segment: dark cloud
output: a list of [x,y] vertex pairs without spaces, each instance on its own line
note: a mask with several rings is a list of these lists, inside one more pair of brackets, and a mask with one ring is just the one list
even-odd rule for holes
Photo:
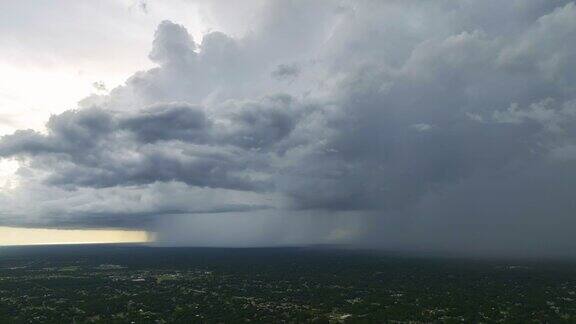
[[[156,182],[179,181],[192,185],[204,187],[262,191],[266,186],[266,181],[252,178],[249,174],[251,156],[242,152],[241,148],[228,147],[223,143],[217,146],[225,135],[233,138],[250,136],[241,128],[236,134],[219,135],[200,108],[181,104],[168,104],[149,107],[138,112],[116,113],[96,108],[89,108],[67,112],[51,118],[47,124],[48,134],[44,135],[34,131],[19,131],[12,135],[5,136],[0,144],[0,154],[5,157],[18,156],[33,156],[33,167],[48,172],[44,180],[47,184],[68,187],[104,187],[142,185]],[[247,118],[247,123],[256,121]]]
[[150,107],[145,110],[131,116],[127,116],[120,121],[119,127],[127,130],[133,133],[138,139],[144,143],[150,143],[162,140],[182,140],[190,142],[202,143],[208,141],[209,131],[212,126],[210,121],[204,112],[200,107],[194,107],[184,104],[170,104],[168,105],[154,106]]
[[[223,241],[266,244],[281,236],[283,242],[324,242],[343,241],[406,249],[435,249],[474,253],[503,253],[528,254],[564,253],[576,247],[567,229],[574,226],[570,176],[575,174],[576,144],[576,80],[571,72],[576,65],[576,48],[569,40],[576,31],[576,4],[568,1],[549,2],[533,1],[434,2],[420,1],[301,2],[283,1],[267,3],[255,30],[242,38],[210,31],[198,45],[183,26],[165,20],[158,28],[149,58],[159,66],[138,73],[108,95],[88,97],[78,108],[50,118],[45,133],[30,130],[17,132],[0,139],[0,156],[20,159],[22,184],[14,196],[0,198],[16,207],[25,196],[65,194],[64,201],[47,203],[51,212],[32,211],[25,222],[82,226],[144,227],[158,230],[164,242],[187,241],[186,231],[196,224],[207,230],[237,231],[237,239]],[[121,196],[130,206],[121,211],[112,207]],[[190,241],[197,244],[210,234],[194,231],[198,236]],[[152,201],[135,208],[143,196]],[[273,82],[271,77],[292,82]]]
[[243,102],[239,104],[234,104],[229,108],[229,124],[224,136],[224,141],[246,149],[257,150],[261,150],[272,147],[288,137],[294,129],[304,111],[295,105],[293,97],[286,95],[276,95],[274,96],[265,98],[261,101],[255,102]]

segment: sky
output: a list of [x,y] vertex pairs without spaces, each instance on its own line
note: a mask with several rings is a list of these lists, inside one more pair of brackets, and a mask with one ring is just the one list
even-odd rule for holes
[[0,227],[0,246],[20,245],[51,244],[81,244],[124,243],[143,243],[147,242],[151,239],[146,232],[140,231],[104,230],[75,230],[24,228],[4,227]]
[[576,3],[558,0],[412,1],[156,1],[3,1],[0,5],[0,199],[0,226],[60,229],[117,229],[152,232],[158,244],[206,246],[270,246],[311,244],[344,244],[390,250],[435,251],[473,255],[540,256],[574,256],[576,161],[576,42]]

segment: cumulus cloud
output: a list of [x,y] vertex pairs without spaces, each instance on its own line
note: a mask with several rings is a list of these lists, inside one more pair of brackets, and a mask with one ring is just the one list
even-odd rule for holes
[[576,246],[567,229],[576,225],[571,193],[576,141],[576,80],[571,72],[576,66],[576,47],[569,40],[576,32],[576,5],[570,1],[531,1],[499,2],[403,1],[269,2],[262,9],[262,17],[249,34],[234,37],[220,32],[208,32],[198,44],[184,26],[166,20],[158,26],[149,57],[158,67],[138,72],[109,94],[88,96],[77,108],[51,117],[44,132],[23,129],[0,139],[0,156],[20,160],[19,187],[1,195],[3,223],[50,226],[138,227],[158,231],[163,242],[205,244],[255,244],[347,242],[405,249],[434,249],[473,253],[570,253]]

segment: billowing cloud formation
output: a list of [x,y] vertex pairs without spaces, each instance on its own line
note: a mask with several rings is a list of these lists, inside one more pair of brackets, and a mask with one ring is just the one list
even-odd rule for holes
[[3,223],[51,226],[141,227],[159,231],[161,241],[201,244],[271,244],[325,242],[353,242],[402,249],[438,249],[458,252],[531,254],[570,253],[576,246],[570,230],[576,225],[573,191],[576,171],[576,46],[569,41],[576,35],[576,5],[570,1],[441,1],[267,2],[258,25],[241,39],[218,32],[210,32],[197,44],[183,26],[166,20],[158,26],[149,58],[159,66],[136,74],[108,95],[85,98],[78,108],[50,118],[46,132],[23,130],[0,139],[0,156],[20,160],[20,186],[1,195]]

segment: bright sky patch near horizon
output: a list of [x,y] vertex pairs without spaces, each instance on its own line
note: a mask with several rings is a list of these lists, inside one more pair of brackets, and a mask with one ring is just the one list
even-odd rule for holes
[[22,228],[4,227],[0,227],[0,246],[27,245],[60,244],[83,244],[106,243],[140,243],[149,242],[151,237],[147,232],[143,231],[105,230],[71,230],[49,229]]

